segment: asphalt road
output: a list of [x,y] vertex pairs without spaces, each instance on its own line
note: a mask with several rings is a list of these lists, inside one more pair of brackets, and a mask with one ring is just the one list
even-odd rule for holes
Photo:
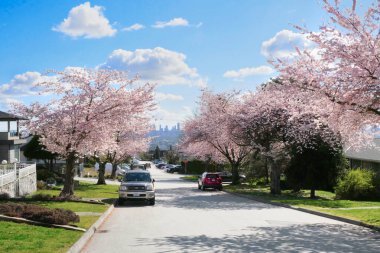
[[179,179],[180,175],[171,175],[154,168],[150,170],[156,180],[156,205],[152,206],[136,203],[116,207],[111,214],[91,239],[82,252],[94,253],[99,252],[158,252],[162,253],[167,252],[346,252],[380,252],[380,235],[368,229],[298,211],[257,202],[218,191],[210,190],[203,192],[197,189],[196,184]]

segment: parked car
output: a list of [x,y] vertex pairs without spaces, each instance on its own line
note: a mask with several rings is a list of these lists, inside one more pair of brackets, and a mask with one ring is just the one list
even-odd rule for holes
[[[232,173],[224,171],[222,172],[215,172],[222,178],[222,182],[232,182]],[[239,175],[240,180],[243,181],[247,178],[246,177],[245,175]]]
[[168,164],[166,165],[165,166],[163,169],[165,172],[169,172],[169,170],[173,167],[175,166],[172,164]]
[[151,178],[150,172],[142,170],[131,170],[127,171],[121,183],[119,190],[119,203],[123,203],[124,200],[143,200],[147,201],[151,205],[155,205],[155,191],[154,184],[155,180]]
[[120,164],[122,165],[118,165],[117,168],[117,175],[125,175],[126,172],[131,169],[130,166],[129,166],[126,164]]
[[160,163],[155,166],[159,169],[164,169],[164,167],[168,164],[164,163]]
[[167,172],[172,173],[176,173],[174,172],[180,173],[184,173],[184,168],[180,165],[174,165],[174,166],[168,169]]
[[146,170],[146,164],[132,164],[131,166],[131,170]]
[[222,178],[218,175],[220,174],[216,173],[204,172],[198,179],[198,189],[204,190],[207,188],[212,188],[216,189],[221,190],[223,189],[222,182]]

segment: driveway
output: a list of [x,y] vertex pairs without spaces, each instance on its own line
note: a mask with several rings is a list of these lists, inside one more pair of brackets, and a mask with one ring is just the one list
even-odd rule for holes
[[156,180],[156,206],[149,206],[138,203],[117,207],[90,240],[82,252],[92,253],[97,252],[170,252],[380,252],[380,235],[368,229],[294,210],[270,205],[242,198],[222,192],[211,190],[203,192],[197,189],[196,183],[188,182],[179,179],[180,176],[165,173],[153,167],[150,171]]

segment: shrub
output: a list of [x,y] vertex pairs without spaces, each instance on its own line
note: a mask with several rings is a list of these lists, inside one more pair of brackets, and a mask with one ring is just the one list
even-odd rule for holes
[[372,171],[364,169],[352,169],[340,179],[335,189],[336,193],[336,197],[339,199],[362,200],[371,199],[376,197],[375,177],[375,173]]
[[37,189],[39,190],[46,189],[46,183],[44,181],[40,180],[38,181],[37,182]]
[[72,211],[58,208],[53,209],[36,205],[28,204],[4,203],[6,204],[0,204],[0,214],[15,217],[20,217],[31,220],[36,221],[53,224],[67,225],[70,222],[79,222],[79,216]]
[[52,198],[53,197],[49,194],[34,194],[36,195],[32,195],[31,198],[34,200],[40,201],[51,200]]
[[0,200],[7,200],[11,197],[10,196],[8,193],[4,192],[0,192]]

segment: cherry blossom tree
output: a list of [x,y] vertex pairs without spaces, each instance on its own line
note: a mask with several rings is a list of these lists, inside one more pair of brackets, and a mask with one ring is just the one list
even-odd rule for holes
[[233,184],[239,183],[239,167],[243,161],[252,150],[252,146],[242,146],[235,142],[230,130],[229,125],[234,107],[238,105],[238,97],[236,92],[230,92],[215,94],[205,90],[201,96],[200,103],[199,115],[198,115],[184,123],[184,136],[181,150],[192,156],[201,157],[205,158],[210,157],[216,161],[223,162],[227,162],[231,165],[231,169],[233,178]]
[[270,170],[271,182],[271,193],[276,194],[281,194],[280,181],[280,175],[288,156],[289,147],[295,148],[300,152],[307,149],[318,147],[316,136],[329,146],[336,147],[337,140],[336,136],[340,136],[339,133],[332,130],[326,131],[332,110],[329,111],[323,106],[332,102],[325,98],[314,98],[311,104],[309,92],[296,89],[294,92],[289,92],[289,88],[285,89],[278,83],[273,82],[266,84],[259,88],[257,92],[248,94],[242,97],[240,105],[236,106],[231,118],[230,130],[232,135],[240,145],[249,146],[259,151],[261,156],[265,157]]
[[279,80],[285,89],[298,89],[309,93],[311,102],[314,98],[320,99],[325,98],[331,102],[330,107],[323,107],[329,110],[334,107],[334,113],[330,115],[330,126],[339,130],[348,145],[361,146],[370,140],[370,135],[365,138],[351,138],[356,134],[371,126],[378,126],[380,122],[380,32],[380,4],[379,0],[365,10],[364,15],[360,15],[358,10],[357,1],[353,0],[350,10],[343,8],[341,2],[324,0],[324,7],[330,16],[330,21],[327,25],[321,26],[318,32],[313,32],[301,27],[296,27],[310,40],[315,43],[315,48],[311,50],[303,50],[297,49],[297,55],[295,59],[285,60],[277,59],[272,62],[280,73]]
[[97,70],[78,68],[70,68],[60,72],[54,71],[55,78],[47,82],[39,84],[45,93],[55,95],[48,103],[44,104],[37,102],[27,106],[21,104],[15,105],[14,111],[30,120],[25,124],[31,133],[41,136],[41,141],[47,150],[58,154],[66,160],[65,183],[60,196],[70,196],[74,194],[73,183],[75,161],[80,156],[91,154],[99,150],[114,149],[116,145],[115,138],[115,132],[130,132],[135,128],[139,128],[139,124],[131,126],[128,122],[132,119],[137,118],[153,109],[154,105],[153,98],[153,86],[149,84],[138,84],[135,79],[129,79],[125,72],[110,70]]
[[[105,167],[105,163],[110,162],[113,166],[111,176],[111,178],[115,178],[118,164],[123,162],[127,159],[133,155],[138,153],[147,151],[149,147],[150,139],[147,135],[150,130],[149,122],[149,118],[145,117],[138,117],[130,118],[127,123],[129,127],[125,127],[123,132],[119,131],[115,134],[115,145],[111,148],[104,150],[98,150],[98,152],[102,154],[103,159],[99,159],[101,166],[99,167]],[[99,172],[98,184],[105,184],[104,175],[104,171]]]

